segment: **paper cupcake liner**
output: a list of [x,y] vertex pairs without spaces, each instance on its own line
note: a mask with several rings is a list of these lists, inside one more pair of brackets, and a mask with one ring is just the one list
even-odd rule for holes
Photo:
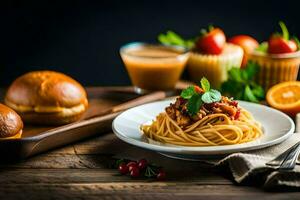
[[276,59],[265,56],[250,56],[249,60],[250,60],[258,64],[260,68],[260,70],[257,76],[256,75],[256,80],[265,90],[266,91],[272,86],[281,82],[289,81],[293,81],[297,80],[298,70],[299,72],[300,57],[298,58],[276,58]]
[[243,51],[240,47],[233,45],[226,45],[230,47],[230,51],[225,54],[217,55],[206,55],[193,52],[190,55],[187,65],[187,67],[191,80],[198,83],[200,79],[205,76],[209,80],[213,88],[220,88],[222,82],[227,81],[227,74],[230,69],[234,67],[240,68],[243,57]]

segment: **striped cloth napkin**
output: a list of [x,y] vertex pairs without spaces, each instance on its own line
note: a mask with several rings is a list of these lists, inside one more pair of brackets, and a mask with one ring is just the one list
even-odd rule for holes
[[243,185],[251,185],[260,186],[265,189],[272,190],[296,190],[300,191],[300,166],[299,160],[294,170],[288,171],[279,171],[269,166],[265,165],[265,163],[271,160],[292,146],[300,140],[300,133],[295,133],[288,139],[280,144],[267,148],[259,150],[251,151],[244,153],[235,153],[228,156],[221,160],[217,160],[203,161],[213,165],[218,168],[220,168],[224,171],[229,172],[237,183]]

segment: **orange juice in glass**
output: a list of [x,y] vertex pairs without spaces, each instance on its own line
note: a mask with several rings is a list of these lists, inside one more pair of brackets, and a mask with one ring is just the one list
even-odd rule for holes
[[179,79],[183,71],[187,61],[189,53],[185,48],[181,47],[157,45],[148,44],[144,43],[134,42],[135,43],[130,43],[120,48],[120,54],[125,65],[132,83],[134,86],[137,93],[145,93],[151,91],[157,90],[161,90],[168,91],[174,89],[176,83]]

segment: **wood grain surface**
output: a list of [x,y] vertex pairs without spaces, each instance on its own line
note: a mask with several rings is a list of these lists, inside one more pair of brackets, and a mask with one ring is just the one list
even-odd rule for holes
[[[266,192],[258,188],[246,186],[239,186],[232,182],[230,177],[226,177],[224,172],[218,171],[202,165],[197,162],[191,162],[171,159],[150,151],[138,148],[125,143],[116,138],[112,132],[109,132],[81,142],[58,149],[15,163],[0,162],[0,199],[24,199],[28,200],[35,199],[130,199],[165,199],[169,200],[174,199],[204,199],[208,200],[225,199],[270,199],[274,200],[281,199],[300,199],[300,192],[288,192],[284,193],[272,192]],[[132,179],[126,176],[120,176],[116,170],[109,167],[114,157],[123,157],[135,159],[145,158],[164,167],[167,173],[168,179],[162,182],[152,180],[138,179]]]
[[[256,198],[261,199],[300,199],[300,193],[295,192],[291,193],[275,193],[265,192],[258,188],[245,186],[237,186],[230,179],[230,177],[224,177],[223,173],[199,164],[200,163],[170,159],[156,153],[134,147],[121,141],[111,133],[106,134],[72,145],[43,154],[31,158],[17,163],[0,163],[0,199],[113,199],[202,199],[252,199]],[[151,180],[137,179],[132,179],[126,176],[120,176],[116,170],[109,167],[112,160],[112,156],[126,157],[135,159],[146,158],[152,162],[157,163],[163,166],[167,172],[168,176],[167,180],[163,182],[159,182]]]

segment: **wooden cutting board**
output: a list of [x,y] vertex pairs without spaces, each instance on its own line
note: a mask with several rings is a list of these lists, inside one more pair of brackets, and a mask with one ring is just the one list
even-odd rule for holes
[[82,119],[76,122],[67,125],[55,127],[53,126],[33,126],[26,123],[24,127],[22,137],[21,139],[14,139],[0,140],[0,159],[21,159],[61,146],[89,137],[106,132],[110,130],[112,121],[119,113],[128,108],[136,106],[145,103],[165,98],[167,93],[161,92],[157,92],[142,96],[135,94],[132,87],[95,87],[93,88],[87,88],[87,90],[89,101],[89,107]]

